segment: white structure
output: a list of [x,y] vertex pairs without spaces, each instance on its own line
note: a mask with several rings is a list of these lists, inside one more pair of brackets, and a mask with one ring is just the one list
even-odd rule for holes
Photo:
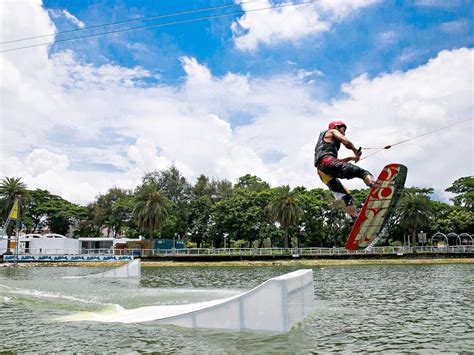
[[[118,239],[101,237],[93,238],[86,238],[72,239],[59,234],[49,233],[51,234],[32,234],[20,235],[19,254],[22,255],[26,254],[33,255],[71,255],[88,254],[91,249],[94,253],[105,254],[113,254],[114,248],[116,244],[131,241],[143,240],[145,238],[131,239],[126,238]],[[7,245],[7,236],[0,237],[0,255],[6,251]],[[10,240],[14,241],[16,237],[12,236]]]
[[123,266],[107,271],[101,273],[81,276],[75,276],[63,277],[66,278],[122,278],[141,277],[141,263],[140,259],[137,259]]
[[[50,233],[52,234],[28,234],[19,236],[19,254],[35,254],[39,255],[56,254],[81,254],[80,243],[77,239],[71,239],[59,234]],[[0,254],[3,254],[7,248],[7,236],[2,236],[0,243]],[[16,236],[10,237],[11,242],[15,242]],[[12,246],[12,248],[12,254],[14,251]]]
[[150,322],[161,324],[171,324],[184,327],[197,328],[208,328],[228,330],[247,330],[261,332],[287,332],[296,323],[300,321],[315,310],[313,275],[313,271],[309,269],[303,269],[270,279],[259,286],[245,293],[232,297],[188,305],[158,306],[150,306],[127,310],[119,308],[115,313],[97,313],[81,314],[64,318],[70,321],[91,321],[129,323]]

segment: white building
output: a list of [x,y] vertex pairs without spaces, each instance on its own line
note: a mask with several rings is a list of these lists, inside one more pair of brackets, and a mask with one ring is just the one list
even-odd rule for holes
[[[50,233],[51,234],[27,234],[19,237],[19,254],[44,255],[67,255],[90,254],[113,254],[114,246],[119,243],[124,243],[129,240],[136,240],[138,239],[118,239],[102,237],[92,238],[82,238],[76,239],[68,238],[62,235]],[[4,235],[0,242],[0,255],[5,254],[7,247],[7,237]],[[14,249],[15,245],[15,236],[11,240],[10,248]]]

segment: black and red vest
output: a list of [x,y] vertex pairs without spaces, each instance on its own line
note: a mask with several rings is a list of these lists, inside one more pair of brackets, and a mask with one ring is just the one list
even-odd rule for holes
[[327,131],[328,130],[325,131],[320,133],[317,143],[315,147],[314,156],[314,166],[316,167],[322,157],[327,156],[333,156],[337,158],[341,143],[338,141],[333,142],[335,143],[331,143],[324,141],[324,137]]

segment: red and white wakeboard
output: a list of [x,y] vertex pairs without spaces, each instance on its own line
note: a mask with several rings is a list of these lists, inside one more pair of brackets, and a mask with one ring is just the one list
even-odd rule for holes
[[394,211],[404,186],[407,173],[407,167],[401,164],[392,163],[386,166],[379,175],[373,187],[371,188],[357,219],[353,226],[345,245],[346,250],[357,250],[372,247],[378,240],[383,228]]

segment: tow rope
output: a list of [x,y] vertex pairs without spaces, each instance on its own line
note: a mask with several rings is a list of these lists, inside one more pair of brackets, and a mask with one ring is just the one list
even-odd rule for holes
[[389,149],[394,146],[399,145],[406,142],[417,139],[422,137],[433,133],[439,131],[470,121],[474,119],[474,118],[471,118],[464,120],[451,124],[447,126],[436,129],[420,135],[412,137],[408,139],[382,147],[375,148],[369,147],[362,147],[358,149],[361,150],[377,150],[377,151],[362,158],[358,160],[360,161],[363,160],[380,152],[384,150]]

